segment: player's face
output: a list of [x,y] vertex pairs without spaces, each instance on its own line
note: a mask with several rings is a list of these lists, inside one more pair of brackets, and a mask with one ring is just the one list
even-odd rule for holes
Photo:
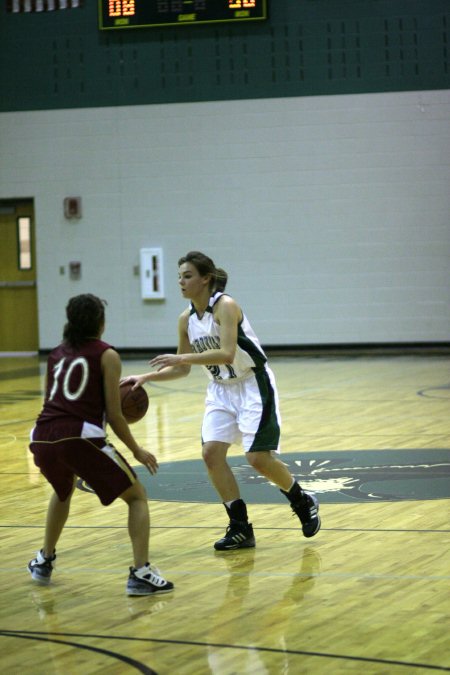
[[187,261],[179,267],[179,283],[183,297],[194,299],[202,295],[207,291],[209,294],[209,289],[210,275],[201,276],[196,267]]

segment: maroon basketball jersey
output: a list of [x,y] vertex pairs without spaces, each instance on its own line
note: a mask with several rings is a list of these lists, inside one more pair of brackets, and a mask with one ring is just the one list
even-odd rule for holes
[[105,403],[101,365],[101,355],[112,346],[98,339],[93,339],[76,349],[65,343],[61,344],[50,353],[47,364],[47,384],[44,405],[36,424],[63,418],[68,418],[82,422],[88,422],[103,428],[105,415]]

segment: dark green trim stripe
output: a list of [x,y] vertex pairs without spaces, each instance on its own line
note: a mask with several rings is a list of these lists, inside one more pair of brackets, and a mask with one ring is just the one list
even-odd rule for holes
[[252,359],[254,363],[256,368],[262,368],[267,361],[265,354],[261,351],[258,348],[255,344],[245,333],[242,328],[241,322],[238,326],[238,334],[237,343],[239,347],[249,355]]
[[268,374],[265,369],[255,370],[255,375],[263,405],[263,410],[258,430],[256,434],[252,445],[249,452],[275,450],[278,448],[280,437],[280,428],[277,415],[275,397],[275,393]]

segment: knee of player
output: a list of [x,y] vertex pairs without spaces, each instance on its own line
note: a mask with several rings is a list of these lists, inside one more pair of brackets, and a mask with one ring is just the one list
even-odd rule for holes
[[221,443],[208,442],[203,445],[202,450],[202,457],[209,470],[218,466],[222,466],[226,461],[226,450],[227,446]]
[[255,470],[260,471],[266,466],[267,462],[266,452],[258,451],[260,452],[247,452],[246,457],[248,462]]
[[125,502],[130,503],[136,501],[148,501],[146,491],[142,483],[137,479],[133,484],[133,485],[123,492],[120,496]]
[[146,490],[143,484],[138,480],[137,479],[134,485],[136,490],[136,498],[141,500],[148,501]]
[[202,450],[202,456],[203,460],[208,467],[213,465],[214,463],[214,453],[212,449],[208,446],[203,445]]

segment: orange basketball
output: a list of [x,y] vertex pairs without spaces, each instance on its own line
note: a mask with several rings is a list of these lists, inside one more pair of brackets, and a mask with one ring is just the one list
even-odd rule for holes
[[139,421],[144,417],[148,409],[149,403],[149,399],[146,391],[142,386],[138,386],[135,390],[132,390],[133,384],[131,383],[125,383],[120,385],[121,406],[123,415],[129,424]]

